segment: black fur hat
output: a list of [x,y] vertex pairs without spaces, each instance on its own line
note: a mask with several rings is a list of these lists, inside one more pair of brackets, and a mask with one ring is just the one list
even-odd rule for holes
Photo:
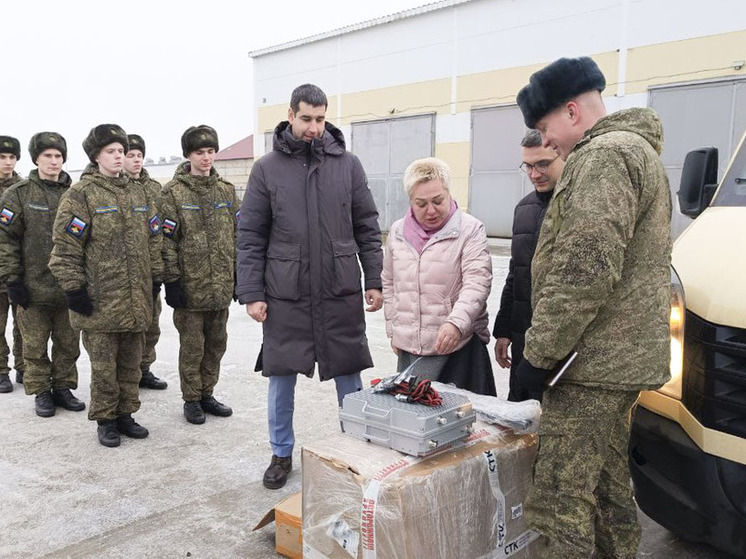
[[534,73],[530,78],[529,84],[523,87],[519,92],[516,99],[524,118],[525,125],[531,129],[535,128],[537,122],[549,113],[580,94],[594,90],[603,91],[606,85],[606,81],[597,64],[588,56],[578,58],[560,58],[544,68]]
[[88,135],[83,141],[82,146],[92,164],[95,160],[102,148],[112,143],[117,142],[121,144],[124,148],[125,154],[129,149],[128,138],[126,132],[119,126],[115,124],[101,124],[91,129]]
[[21,152],[19,140],[13,137],[9,136],[0,136],[0,153],[5,153],[14,154],[17,160],[20,159]]
[[204,148],[212,147],[219,152],[218,134],[212,127],[205,125],[191,126],[184,132],[181,138],[181,143],[184,157],[188,157],[191,152]]
[[44,151],[48,149],[56,149],[60,151],[64,162],[67,160],[67,145],[64,137],[57,133],[48,131],[46,132],[40,132],[32,136],[28,148],[32,160],[35,164],[39,155]]
[[142,137],[136,134],[128,134],[129,150],[134,150],[136,149],[141,151],[144,158],[146,152],[146,148],[144,140]]

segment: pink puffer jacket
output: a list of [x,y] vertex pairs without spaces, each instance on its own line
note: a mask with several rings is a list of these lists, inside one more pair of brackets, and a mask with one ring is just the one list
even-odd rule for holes
[[490,293],[492,277],[492,264],[484,224],[458,209],[445,226],[430,239],[420,255],[405,239],[403,233],[403,218],[392,225],[387,241],[382,276],[384,307],[387,334],[395,347],[416,355],[434,355],[438,329],[447,321],[455,325],[463,334],[456,350],[462,348],[475,333],[486,344],[490,339],[486,301]]

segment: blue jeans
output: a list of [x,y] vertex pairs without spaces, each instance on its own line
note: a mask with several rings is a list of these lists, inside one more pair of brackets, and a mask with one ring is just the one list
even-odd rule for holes
[[[274,456],[287,457],[292,455],[295,440],[293,428],[293,420],[295,388],[298,375],[269,376],[268,405],[268,418],[270,442]],[[359,372],[334,378],[340,408],[345,395],[352,392],[362,390],[362,381],[361,376]]]

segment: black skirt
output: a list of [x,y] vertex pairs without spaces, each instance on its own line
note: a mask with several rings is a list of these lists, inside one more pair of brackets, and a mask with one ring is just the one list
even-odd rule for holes
[[[413,367],[412,373],[416,376],[433,380],[446,384],[453,384],[458,387],[479,394],[493,396],[497,395],[491,362],[487,346],[474,334],[465,346],[453,353],[443,356],[436,355],[422,357]],[[420,357],[400,349],[398,359],[398,372],[402,371],[414,363]]]

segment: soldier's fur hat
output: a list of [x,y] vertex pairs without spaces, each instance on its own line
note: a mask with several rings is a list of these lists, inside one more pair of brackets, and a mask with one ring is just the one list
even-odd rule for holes
[[146,152],[146,148],[144,139],[140,136],[136,134],[128,134],[129,150],[134,150],[136,149],[141,151],[144,158]]
[[64,137],[57,133],[45,131],[47,132],[40,132],[32,136],[28,148],[32,160],[36,165],[36,160],[42,152],[48,149],[55,149],[60,151],[64,162],[67,160],[67,145]]
[[595,90],[601,92],[606,87],[606,80],[595,61],[588,57],[578,58],[560,58],[544,68],[534,73],[530,78],[529,84],[523,87],[519,92],[516,99],[524,118],[524,122],[528,128],[535,128],[536,123],[552,111],[580,94]]
[[17,160],[20,159],[21,152],[19,140],[13,137],[9,136],[0,136],[0,153],[7,153],[15,155]]
[[121,144],[124,148],[125,154],[129,149],[128,136],[124,130],[119,126],[115,124],[101,124],[91,129],[88,135],[83,141],[82,146],[92,164],[97,162],[95,160],[102,148],[112,143],[117,142]]
[[218,134],[212,127],[205,125],[191,126],[184,132],[181,138],[181,143],[184,157],[187,157],[192,152],[200,149],[212,147],[219,152]]

